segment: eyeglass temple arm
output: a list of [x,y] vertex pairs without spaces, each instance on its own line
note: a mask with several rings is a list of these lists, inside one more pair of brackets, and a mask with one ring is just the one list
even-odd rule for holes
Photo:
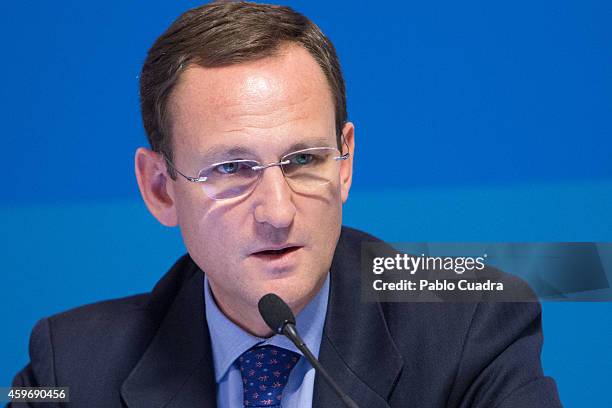
[[343,134],[341,134],[341,137],[344,144],[347,148],[347,153],[343,154],[341,154],[341,156],[336,157],[333,159],[337,161],[341,160],[345,160],[349,158],[350,156],[350,149],[348,144]]
[[188,176],[184,174],[179,170],[176,167],[165,154],[162,154],[168,166],[172,168],[175,171],[181,176],[187,180],[191,182],[203,182],[207,180],[207,177],[194,177]]

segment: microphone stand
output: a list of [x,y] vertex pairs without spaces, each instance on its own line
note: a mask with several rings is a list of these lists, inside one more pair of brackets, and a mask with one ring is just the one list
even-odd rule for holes
[[299,335],[294,324],[288,322],[283,325],[282,332],[285,336],[289,338],[304,355],[319,374],[322,375],[327,382],[332,388],[336,394],[348,408],[359,408],[357,404],[347,395],[343,392],[340,388],[311,352]]

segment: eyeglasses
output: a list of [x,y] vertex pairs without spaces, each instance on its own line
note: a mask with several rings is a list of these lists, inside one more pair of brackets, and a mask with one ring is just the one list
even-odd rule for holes
[[299,150],[282,156],[279,162],[266,164],[262,164],[257,161],[240,159],[215,163],[201,170],[196,177],[191,177],[184,174],[164,155],[167,164],[188,181],[201,184],[206,194],[213,200],[221,200],[235,198],[249,194],[260,182],[265,169],[276,166],[280,167],[285,178],[292,189],[296,192],[308,194],[317,192],[321,186],[330,183],[338,172],[339,162],[349,158],[348,145],[343,137],[344,144],[347,148],[347,153],[343,154],[336,148],[330,147],[316,147]]

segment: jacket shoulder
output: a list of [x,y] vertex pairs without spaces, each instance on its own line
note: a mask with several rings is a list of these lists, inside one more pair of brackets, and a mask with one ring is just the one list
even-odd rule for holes
[[84,321],[94,319],[116,318],[124,314],[145,309],[152,293],[149,292],[118,298],[100,301],[79,306],[50,316],[46,318],[51,324],[60,324],[64,322],[73,322]]
[[349,244],[358,244],[361,242],[382,242],[382,240],[366,232],[350,227],[346,226],[342,226],[339,242]]
[[154,314],[163,313],[163,310],[169,306],[184,283],[197,271],[197,267],[188,255],[183,255],[162,278],[157,282],[152,291],[109,300],[104,300],[80,306],[52,315],[47,318],[50,324],[55,325],[66,323],[72,323],[101,320],[116,320],[131,314],[148,312]]
[[185,255],[177,261],[155,286],[151,292],[138,294],[110,300],[105,300],[81,306],[41,319],[33,328],[29,343],[30,363],[23,372],[18,374],[15,380],[27,378],[40,385],[55,384],[69,384],[80,378],[91,378],[96,372],[104,367],[113,367],[114,375],[105,377],[110,381],[127,375],[148,345],[180,290],[188,279],[198,270],[189,256]]

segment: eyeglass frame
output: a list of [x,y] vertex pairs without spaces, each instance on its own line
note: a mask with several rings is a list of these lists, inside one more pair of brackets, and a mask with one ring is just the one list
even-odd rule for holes
[[[262,164],[257,160],[245,159],[227,160],[209,165],[197,172],[200,174],[205,171],[220,165],[228,163],[235,163],[254,162],[259,165],[251,167],[252,171],[262,171],[271,167],[280,167],[285,179],[287,177],[282,166],[290,163],[289,161],[281,159],[291,155],[317,149],[327,149],[339,151],[340,156],[334,157],[334,161],[342,161],[347,160],[350,156],[350,149],[343,134],[341,136],[342,140],[347,149],[347,153],[343,154],[338,148],[326,146],[312,147],[291,152],[283,155],[278,162],[273,162],[266,164]],[[170,167],[186,180],[190,182],[197,183],[204,182],[209,178],[205,176],[201,177],[196,177],[188,176],[181,172],[167,156],[162,153],[164,159],[168,165]],[[249,194],[254,190],[261,180],[262,176],[259,176],[256,183],[255,183],[250,191],[247,189],[245,193],[233,197],[217,199],[212,197],[207,193],[205,194],[213,200],[218,201],[242,197]]]

